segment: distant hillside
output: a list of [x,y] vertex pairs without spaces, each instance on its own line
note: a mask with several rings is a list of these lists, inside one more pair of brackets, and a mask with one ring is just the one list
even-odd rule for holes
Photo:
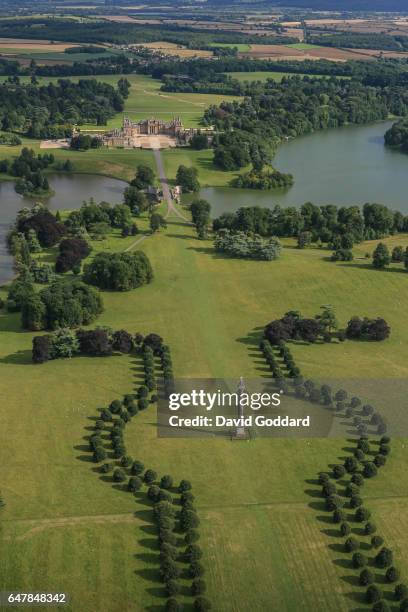
[[260,5],[269,6],[298,7],[304,9],[344,11],[353,11],[404,12],[408,12],[408,0],[262,0],[207,0],[207,6],[235,6],[237,7],[246,5],[251,6]]

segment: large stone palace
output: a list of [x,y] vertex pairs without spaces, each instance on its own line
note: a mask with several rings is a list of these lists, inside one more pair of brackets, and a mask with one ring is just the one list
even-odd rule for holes
[[154,118],[146,119],[136,122],[132,122],[128,117],[124,117],[122,127],[113,130],[103,136],[104,145],[110,147],[132,148],[141,146],[140,142],[142,137],[157,136],[166,136],[175,140],[177,144],[187,144],[191,138],[198,130],[191,128],[184,128],[180,117],[176,117],[168,122]]

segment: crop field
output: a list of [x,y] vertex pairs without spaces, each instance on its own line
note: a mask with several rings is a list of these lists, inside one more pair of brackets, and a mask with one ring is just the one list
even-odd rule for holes
[[[276,45],[250,44],[250,50],[239,54],[243,57],[250,57],[258,59],[285,60],[312,60],[325,59],[335,61],[345,61],[354,59],[362,59],[369,60],[379,53],[377,50],[368,50],[352,49],[345,49],[325,47],[303,43],[297,43],[288,45]],[[406,55],[403,53],[397,56]],[[393,52],[391,56],[396,55]]]
[[[139,383],[137,363],[130,357],[84,358],[54,361],[38,367],[30,363],[31,333],[20,333],[19,316],[0,313],[0,393],[7,398],[0,411],[0,427],[6,432],[0,450],[3,496],[7,502],[0,525],[1,557],[1,588],[35,589],[44,583],[48,590],[65,590],[71,594],[73,610],[81,612],[97,609],[140,611],[163,602],[157,576],[157,552],[152,543],[145,504],[104,481],[89,461],[84,438],[95,412]],[[326,261],[326,252],[315,248],[299,251],[289,239],[279,262],[260,262],[224,259],[215,255],[210,241],[197,241],[192,227],[172,217],[166,230],[140,243],[154,266],[155,278],[152,284],[127,293],[104,293],[105,311],[97,323],[136,331],[161,333],[171,347],[176,377],[250,377],[266,375],[256,349],[262,325],[290,309],[299,307],[305,315],[313,315],[329,298],[342,325],[355,312],[373,316],[387,313],[393,336],[384,343],[347,342],[342,345],[293,346],[292,352],[306,377],[407,376],[405,311],[400,306],[408,297],[408,287],[402,274],[369,270],[364,261],[339,265]],[[127,430],[128,452],[161,473],[171,472],[175,478],[191,478],[202,524],[201,537],[209,593],[215,608],[235,612],[279,605],[279,609],[348,610],[352,601],[361,605],[361,588],[354,586],[352,571],[339,560],[338,539],[318,517],[309,482],[319,470],[343,454],[344,439],[297,440],[259,439],[241,443],[220,439],[156,439],[155,413],[147,410]],[[387,472],[365,485],[364,497],[370,500],[373,516],[396,553],[398,565],[406,576],[408,571],[406,551],[407,526],[398,510],[406,501],[408,465],[403,442],[396,442]],[[122,251],[130,239],[111,238],[104,248]],[[376,243],[364,243],[356,255],[372,249]],[[408,236],[398,236],[399,243],[408,245]],[[401,496],[395,499],[396,486]]]

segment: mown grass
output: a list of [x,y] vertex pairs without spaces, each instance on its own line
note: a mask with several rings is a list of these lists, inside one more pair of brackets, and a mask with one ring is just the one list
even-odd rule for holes
[[[131,392],[141,379],[132,357],[78,358],[35,366],[30,363],[31,334],[21,332],[17,315],[0,314],[0,391],[4,400],[0,410],[2,476],[0,484],[7,505],[1,514],[1,588],[68,590],[73,598],[71,609],[81,612],[103,608],[109,610],[140,610],[159,603],[156,563],[146,545],[146,515],[132,496],[102,482],[89,459],[84,438],[97,410],[124,393]],[[151,285],[124,294],[104,293],[105,311],[97,323],[135,331],[161,333],[171,347],[176,377],[268,377],[255,349],[263,324],[292,308],[313,316],[324,302],[333,304],[342,325],[353,315],[384,316],[393,328],[391,338],[383,343],[355,343],[291,347],[304,376],[342,378],[407,377],[408,369],[406,357],[407,335],[404,306],[408,296],[406,276],[396,264],[385,273],[369,269],[363,253],[372,250],[376,243],[366,243],[356,250],[357,259],[349,264],[327,262],[328,251],[313,248],[300,251],[288,240],[281,259],[273,263],[225,259],[214,254],[211,242],[197,240],[191,227],[172,218],[167,230],[140,243],[152,262],[156,278]],[[327,526],[318,521],[308,481],[343,454],[344,440],[256,439],[245,443],[223,440],[156,439],[155,414],[151,410],[139,415],[126,432],[129,453],[160,472],[192,479],[202,525],[201,529],[209,594],[216,610],[276,609],[349,610],[352,571],[338,562],[338,537],[326,534]],[[407,485],[407,457],[403,441],[394,444],[389,466],[363,490],[380,532],[396,552],[397,565],[407,574],[405,502]],[[408,244],[407,235],[390,238],[388,244]],[[122,248],[119,236],[109,242],[111,249]]]

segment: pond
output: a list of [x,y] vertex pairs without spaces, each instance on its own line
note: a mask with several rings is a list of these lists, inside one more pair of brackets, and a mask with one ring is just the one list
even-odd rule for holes
[[[122,201],[122,194],[128,183],[118,180],[96,175],[62,175],[54,176],[49,179],[51,187],[56,193],[46,201],[51,210],[63,210],[79,208],[83,201],[92,197],[98,202],[104,200],[114,204]],[[13,259],[7,251],[6,242],[6,235],[15,219],[18,211],[25,206],[30,206],[36,199],[24,198],[15,192],[13,182],[2,182],[0,186],[0,286],[14,277]]]
[[408,214],[408,155],[384,146],[384,132],[394,123],[389,121],[362,126],[349,126],[341,128],[316,132],[290,141],[280,146],[274,160],[275,167],[281,171],[293,173],[296,182],[290,189],[267,191],[246,190],[227,188],[203,188],[199,196],[209,201],[212,206],[212,217],[216,217],[223,212],[235,210],[243,206],[253,206],[272,207],[277,204],[284,206],[300,206],[308,200],[316,204],[362,205],[366,202],[383,203],[391,208]]

